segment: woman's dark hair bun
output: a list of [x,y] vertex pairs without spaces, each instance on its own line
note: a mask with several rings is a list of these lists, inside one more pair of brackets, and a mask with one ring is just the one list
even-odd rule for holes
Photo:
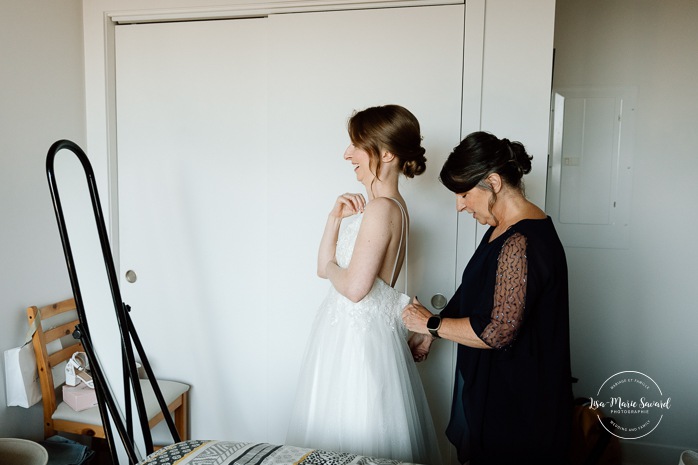
[[522,143],[515,141],[513,142],[505,138],[501,140],[510,153],[510,163],[515,165],[522,176],[529,173],[532,168],[532,157],[528,155]]

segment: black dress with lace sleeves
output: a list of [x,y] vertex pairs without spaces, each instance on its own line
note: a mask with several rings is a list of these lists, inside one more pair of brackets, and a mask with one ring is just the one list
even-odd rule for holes
[[569,323],[567,269],[564,251],[551,220],[524,220],[514,225],[502,235],[491,241],[492,228],[487,232],[465,269],[461,285],[441,315],[453,318],[469,317],[473,330],[491,349],[477,349],[459,345],[453,403],[447,437],[457,447],[460,462],[470,461],[471,465],[483,464],[532,463],[566,463],[569,442],[572,400],[569,343]]
[[489,322],[485,328],[479,333],[479,337],[489,346],[496,349],[502,349],[508,347],[513,341],[523,320],[523,316],[525,308],[527,270],[526,245],[526,239],[521,233],[516,233],[507,238],[499,254],[494,293],[494,303]]

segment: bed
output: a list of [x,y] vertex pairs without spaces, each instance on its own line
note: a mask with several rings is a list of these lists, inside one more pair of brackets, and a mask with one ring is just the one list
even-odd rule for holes
[[210,440],[190,440],[164,447],[150,455],[138,465],[276,465],[415,465],[395,460],[374,458],[352,454],[335,452],[284,445],[280,446],[263,443],[252,443]]

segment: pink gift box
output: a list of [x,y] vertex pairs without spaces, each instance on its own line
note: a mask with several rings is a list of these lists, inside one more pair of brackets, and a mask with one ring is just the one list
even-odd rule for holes
[[63,400],[72,408],[77,411],[81,411],[98,405],[95,390],[87,386],[83,383],[78,384],[80,385],[74,386],[63,385]]

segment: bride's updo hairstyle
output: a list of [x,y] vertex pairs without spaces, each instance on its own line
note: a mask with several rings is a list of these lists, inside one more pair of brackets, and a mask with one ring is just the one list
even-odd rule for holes
[[348,132],[353,145],[367,152],[371,160],[371,165],[375,166],[375,176],[380,179],[381,163],[381,153],[386,150],[397,157],[399,171],[409,178],[422,174],[426,169],[425,149],[421,145],[422,140],[419,123],[415,116],[407,109],[398,105],[387,105],[371,107],[354,113],[348,121]]
[[472,132],[450,154],[440,173],[440,180],[445,187],[455,193],[464,193],[477,186],[492,192],[491,186],[485,181],[490,174],[497,173],[507,185],[524,193],[524,187],[522,177],[530,172],[532,167],[531,157],[520,142],[512,142],[505,138],[501,139],[487,132]]

